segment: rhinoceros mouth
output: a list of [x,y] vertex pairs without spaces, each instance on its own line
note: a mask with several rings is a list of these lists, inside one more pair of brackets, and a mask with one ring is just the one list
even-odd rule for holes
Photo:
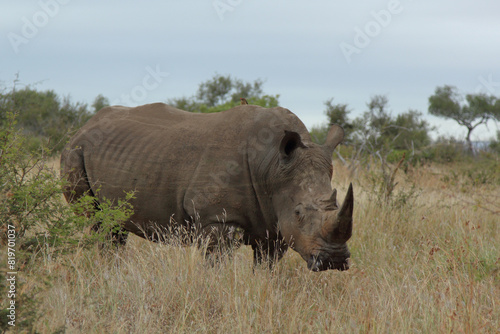
[[325,258],[320,255],[318,256],[312,256],[308,259],[307,264],[308,269],[315,272],[329,270],[338,270],[343,271],[349,269],[349,257],[343,257]]

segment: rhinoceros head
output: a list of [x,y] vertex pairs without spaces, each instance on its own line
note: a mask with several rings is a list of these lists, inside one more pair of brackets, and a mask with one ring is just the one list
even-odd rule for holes
[[333,171],[331,158],[334,148],[344,139],[344,130],[340,127],[334,124],[328,134],[326,142],[323,146],[308,141],[304,143],[298,133],[286,131],[281,141],[279,150],[280,154],[279,165],[280,175],[285,181],[278,192],[274,194],[274,204],[277,211],[279,229],[281,234],[289,245],[300,254],[307,263],[308,268],[314,271],[333,269],[345,270],[349,268],[348,260],[350,253],[346,244],[352,233],[353,193],[351,184],[341,208],[337,202],[337,191],[331,188],[331,180]]

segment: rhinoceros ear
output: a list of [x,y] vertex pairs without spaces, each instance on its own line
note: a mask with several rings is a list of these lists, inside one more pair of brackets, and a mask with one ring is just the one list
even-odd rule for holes
[[305,147],[305,146],[302,142],[300,135],[296,132],[290,131],[285,130],[284,136],[283,137],[280,143],[279,152],[280,152],[280,156],[282,159],[286,159],[290,157],[297,148],[301,147]]
[[338,125],[334,124],[335,125],[332,125],[327,135],[326,141],[324,145],[322,146],[331,154],[332,154],[337,145],[344,139],[344,132],[343,128]]

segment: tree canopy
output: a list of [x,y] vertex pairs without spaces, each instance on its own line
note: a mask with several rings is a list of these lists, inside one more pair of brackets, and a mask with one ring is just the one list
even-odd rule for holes
[[411,109],[406,112],[401,113],[394,117],[389,110],[389,102],[387,97],[383,95],[374,95],[367,103],[367,110],[360,116],[354,119],[349,119],[350,110],[347,104],[334,104],[332,99],[325,101],[325,113],[328,119],[328,123],[321,126],[314,127],[311,131],[312,139],[319,143],[322,143],[331,124],[337,124],[343,127],[346,134],[344,142],[349,143],[361,148],[374,152],[382,150],[388,151],[393,149],[400,150],[412,150],[424,147],[430,143],[430,138],[429,133],[432,128],[429,125],[422,117],[422,113]]
[[411,109],[406,112],[402,112],[394,118],[389,110],[389,106],[388,97],[381,95],[374,95],[367,104],[368,109],[362,116],[355,119],[354,124],[355,129],[354,136],[355,141],[366,144],[373,150],[378,150],[383,147],[401,150],[412,150],[416,148],[422,148],[430,143],[429,133],[431,129],[428,123],[422,119],[422,113]]
[[[332,97],[324,102],[326,122],[311,129],[311,137],[315,142],[324,143],[329,128],[333,123],[342,126],[345,132],[344,142],[359,151],[366,151],[372,154],[384,154],[396,150],[420,150],[430,144],[431,140],[429,134],[433,128],[424,120],[421,112],[411,109],[405,112],[399,112],[394,116],[390,110],[387,96],[375,95],[366,102],[367,109],[358,117],[351,117],[352,110],[347,103],[337,103]],[[9,112],[15,111],[17,126],[28,136],[31,149],[37,149],[42,145],[57,152],[64,146],[67,135],[79,128],[96,112],[109,105],[109,99],[99,94],[90,105],[78,102],[72,102],[70,96],[64,97],[58,96],[53,90],[39,91],[31,86],[23,86],[20,90],[17,78],[12,88],[0,87],[0,124],[4,123]],[[228,75],[215,74],[212,78],[200,83],[197,90],[192,96],[168,99],[167,103],[180,109],[192,112],[211,113],[227,110],[241,103],[240,98],[245,98],[248,103],[268,108],[278,106],[279,95],[266,94],[263,88],[264,80],[245,81]],[[429,97],[429,114],[454,120],[468,129],[466,138],[468,149],[472,152],[471,132],[478,126],[491,120],[500,121],[500,98],[484,94],[469,94],[462,96],[454,86],[436,87],[435,93]],[[498,142],[491,142],[491,150],[498,150]]]
[[0,94],[0,122],[5,121],[7,113],[15,111],[17,115],[16,119],[18,128],[22,129],[24,134],[30,139],[29,144],[34,150],[42,144],[48,148],[57,151],[61,149],[66,143],[65,139],[67,134],[77,129],[82,125],[99,109],[109,103],[105,97],[98,96],[94,102],[93,109],[89,109],[86,104],[77,102],[72,102],[69,96],[61,98],[52,90],[40,91],[28,86],[18,90],[15,87],[10,90],[5,89]]
[[350,138],[351,133],[353,129],[353,125],[349,118],[349,113],[352,111],[349,109],[347,104],[342,104],[340,103],[334,104],[334,99],[330,98],[324,102],[325,108],[324,112],[327,117],[328,122],[319,126],[313,126],[311,130],[311,136],[314,141],[321,144],[326,141],[326,135],[331,125],[335,124],[340,125],[344,129],[345,133],[345,138]]
[[483,94],[468,94],[464,97],[458,93],[457,88],[453,86],[446,85],[441,87],[437,87],[434,94],[429,99],[429,113],[436,116],[455,120],[458,124],[467,128],[466,140],[470,151],[473,151],[471,136],[472,131],[481,124],[485,124],[490,120],[500,121],[500,100],[494,96]]
[[210,113],[226,110],[240,104],[240,98],[245,98],[249,104],[253,104],[268,108],[278,106],[279,95],[270,95],[264,94],[262,87],[264,82],[258,79],[253,82],[246,82],[240,79],[234,78],[229,75],[224,76],[217,74],[210,79],[199,84],[197,92],[192,97],[184,97],[169,99],[167,103],[177,108],[184,110],[193,112]]

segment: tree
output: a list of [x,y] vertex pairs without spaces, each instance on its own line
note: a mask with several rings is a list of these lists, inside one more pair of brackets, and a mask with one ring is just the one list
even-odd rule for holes
[[422,113],[411,109],[404,113],[398,114],[392,122],[393,123],[388,129],[387,136],[393,138],[394,149],[401,150],[405,150],[420,148],[424,147],[430,144],[431,140],[429,133],[432,128],[430,127],[429,123],[422,118]]
[[345,140],[348,140],[354,127],[352,123],[348,120],[348,114],[352,111],[348,109],[348,104],[333,104],[333,98],[329,98],[331,99],[325,101],[324,104],[326,108],[324,112],[328,119],[328,123],[317,126],[313,126],[310,132],[313,140],[319,144],[323,144],[326,140],[326,136],[332,124],[336,124],[340,125],[344,129],[345,133]]
[[374,152],[381,150],[388,152],[393,149],[400,150],[412,150],[424,147],[430,143],[429,131],[432,129],[427,121],[422,119],[422,113],[411,109],[406,112],[400,113],[394,118],[388,109],[388,101],[387,97],[380,95],[375,95],[367,104],[368,110],[363,115],[354,120],[354,130],[353,137],[360,145],[367,145]]
[[458,124],[467,128],[467,132],[466,139],[469,151],[473,153],[473,148],[471,140],[471,134],[473,130],[481,124],[485,124],[490,120],[500,121],[500,100],[494,96],[483,94],[467,94],[464,99],[457,91],[457,87],[446,85],[442,87],[437,87],[434,94],[429,99],[429,107],[428,109],[431,114],[440,117],[454,119]]
[[496,140],[494,139],[493,138],[490,142],[489,147],[492,151],[497,153],[500,154],[500,131],[497,130],[496,136],[497,136]]
[[211,107],[222,104],[226,102],[230,92],[234,86],[234,82],[230,76],[215,75],[212,79],[201,83],[199,86],[196,96],[199,102]]
[[405,152],[401,157],[398,164],[392,169],[388,162],[388,157],[394,148],[394,142],[400,135],[403,130],[397,127],[393,118],[388,108],[388,97],[381,95],[374,95],[367,104],[368,109],[362,116],[355,119],[353,136],[357,151],[356,157],[350,167],[356,169],[357,159],[364,150],[372,157],[380,161],[380,171],[381,173],[379,178],[372,178],[373,186],[378,186],[377,199],[383,198],[388,203],[397,184],[395,181],[395,175],[401,166],[405,159]]
[[94,102],[92,103],[93,113],[96,113],[103,108],[109,106],[110,104],[109,99],[100,94],[94,99]]
[[255,80],[253,83],[249,82],[244,82],[239,79],[234,79],[233,82],[234,93],[231,96],[231,101],[235,102],[239,102],[242,97],[247,99],[250,98],[258,98],[263,96],[262,86],[264,82],[260,79]]
[[[65,144],[65,136],[71,131],[78,128],[90,118],[92,114],[88,109],[86,104],[71,101],[70,97],[60,98],[53,90],[42,91],[38,91],[29,86],[23,88],[18,90],[15,85],[10,89],[4,88],[0,90],[0,122],[5,120],[8,113],[16,112],[17,129],[22,129],[23,133],[27,138],[27,144],[31,150],[37,150],[42,146],[46,147],[54,151],[59,151]],[[96,102],[104,103],[107,100],[101,96],[96,98]]]
[[352,111],[348,109],[348,104],[333,104],[333,98],[332,98],[324,102],[326,107],[325,114],[328,116],[329,126],[336,124],[340,125],[344,130],[346,139],[347,137],[348,139],[353,129],[353,124],[349,121],[348,114]]
[[323,143],[326,137],[326,134],[331,124],[340,124],[344,129],[346,134],[344,142],[351,143],[363,150],[367,150],[373,153],[382,150],[385,152],[389,152],[394,149],[399,150],[414,150],[425,146],[430,143],[429,131],[432,129],[426,121],[422,119],[422,113],[414,110],[399,114],[394,118],[391,114],[388,108],[388,97],[381,95],[374,95],[367,104],[368,110],[361,116],[351,121],[348,116],[351,111],[346,104],[333,104],[333,98],[324,102],[326,108],[325,113],[328,118],[328,123],[318,126],[312,127],[311,132],[312,139],[318,143]]
[[167,101],[168,104],[175,107],[176,108],[187,111],[192,112],[200,112],[200,103],[196,102],[196,101],[194,97],[189,98],[187,97],[181,97],[179,98],[172,98]]
[[388,135],[388,131],[393,124],[392,116],[388,110],[388,98],[382,95],[374,95],[367,104],[368,109],[362,116],[355,119],[353,123],[354,127],[353,137],[356,142],[358,142],[358,145],[365,146],[372,152],[376,152],[383,148],[389,149],[391,139]]
[[193,112],[210,113],[229,109],[240,104],[240,98],[246,98],[249,104],[259,105],[263,107],[274,107],[278,105],[279,95],[267,95],[262,92],[263,81],[258,79],[253,82],[245,82],[240,79],[235,79],[228,75],[224,76],[216,74],[210,79],[199,84],[198,90],[194,96],[169,99],[167,103],[177,108],[184,110]]

